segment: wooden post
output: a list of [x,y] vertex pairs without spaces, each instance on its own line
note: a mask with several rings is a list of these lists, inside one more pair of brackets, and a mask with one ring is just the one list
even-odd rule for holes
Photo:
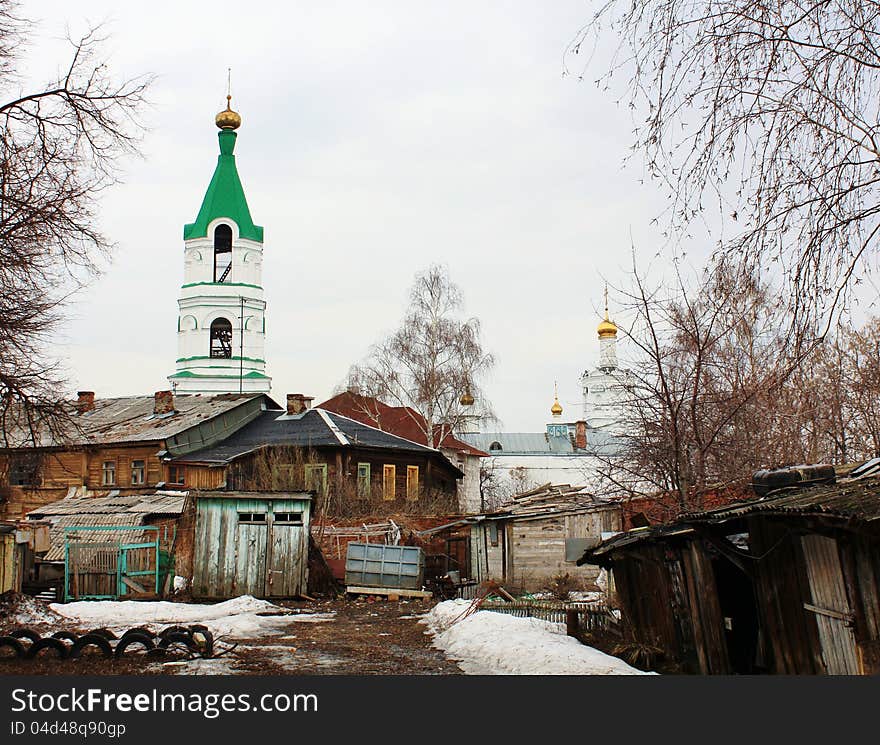
[[580,637],[578,618],[578,611],[575,609],[566,609],[565,613],[566,623],[566,635],[579,639]]

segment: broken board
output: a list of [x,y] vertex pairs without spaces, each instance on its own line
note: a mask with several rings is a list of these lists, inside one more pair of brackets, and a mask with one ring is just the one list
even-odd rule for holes
[[428,591],[398,588],[365,587],[361,586],[347,586],[346,593],[354,595],[360,594],[371,595],[407,597],[414,597],[418,598],[429,599],[433,597],[433,593]]

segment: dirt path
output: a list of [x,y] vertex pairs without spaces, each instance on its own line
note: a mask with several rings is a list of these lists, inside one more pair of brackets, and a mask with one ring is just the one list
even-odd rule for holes
[[[267,636],[247,643],[236,650],[240,672],[271,674],[425,674],[438,675],[461,674],[461,670],[440,651],[431,646],[431,637],[425,633],[426,627],[418,622],[417,616],[429,610],[432,604],[418,601],[387,602],[380,600],[375,602],[357,601],[330,601],[307,605],[309,611],[337,613],[333,621],[318,623],[293,622],[279,636]],[[288,604],[294,607],[304,604]]]

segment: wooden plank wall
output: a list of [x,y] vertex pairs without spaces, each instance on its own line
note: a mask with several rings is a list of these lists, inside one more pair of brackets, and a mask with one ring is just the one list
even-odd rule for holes
[[[244,594],[267,597],[267,574],[269,569],[281,569],[280,585],[284,596],[293,596],[305,592],[307,577],[307,540],[309,528],[309,502],[304,500],[223,498],[219,497],[201,498],[197,501],[196,512],[195,541],[193,555],[193,595],[204,598],[229,598]],[[274,512],[303,512],[304,525],[300,528],[278,526],[277,530],[291,532],[281,534],[279,552],[273,565],[270,550],[270,514]],[[239,524],[238,512],[255,512],[267,515],[267,522],[262,524]]]

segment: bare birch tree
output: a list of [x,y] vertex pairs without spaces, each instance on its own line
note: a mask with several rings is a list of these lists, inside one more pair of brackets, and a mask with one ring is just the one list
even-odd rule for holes
[[[410,293],[410,305],[401,326],[387,338],[374,345],[367,360],[351,367],[344,387],[352,393],[377,399],[387,405],[405,407],[430,446],[438,447],[448,435],[492,416],[492,410],[479,383],[494,366],[494,358],[483,349],[478,318],[459,318],[463,300],[460,291],[443,267],[435,265],[418,274]],[[376,411],[364,411],[371,416],[378,416]]]
[[[39,429],[58,427],[65,410],[59,402],[63,382],[57,357],[46,347],[61,318],[61,312],[68,297],[98,272],[98,263],[109,254],[112,244],[97,226],[97,207],[100,194],[119,179],[118,157],[135,152],[142,127],[138,118],[150,77],[116,81],[101,56],[104,39],[99,28],[93,28],[80,39],[72,39],[69,59],[58,77],[30,90],[22,89],[19,71],[28,64],[22,53],[35,28],[19,15],[15,1],[0,0],[0,95],[6,99],[0,105],[0,333],[0,428],[7,447],[33,443]],[[24,441],[8,442],[12,431],[24,437]]]
[[644,153],[651,174],[669,187],[672,198],[669,219],[673,232],[680,235],[714,198],[721,214],[736,220],[735,236],[719,245],[717,256],[729,263],[735,257],[746,270],[781,269],[789,292],[789,317],[796,324],[809,314],[824,330],[856,281],[876,265],[880,223],[880,122],[876,111],[880,93],[880,2],[865,0],[602,0],[594,16],[576,35],[567,51],[567,70],[587,76],[592,45],[612,35],[617,41],[617,53],[597,82],[611,88],[623,77],[623,96],[634,112],[635,150]]

